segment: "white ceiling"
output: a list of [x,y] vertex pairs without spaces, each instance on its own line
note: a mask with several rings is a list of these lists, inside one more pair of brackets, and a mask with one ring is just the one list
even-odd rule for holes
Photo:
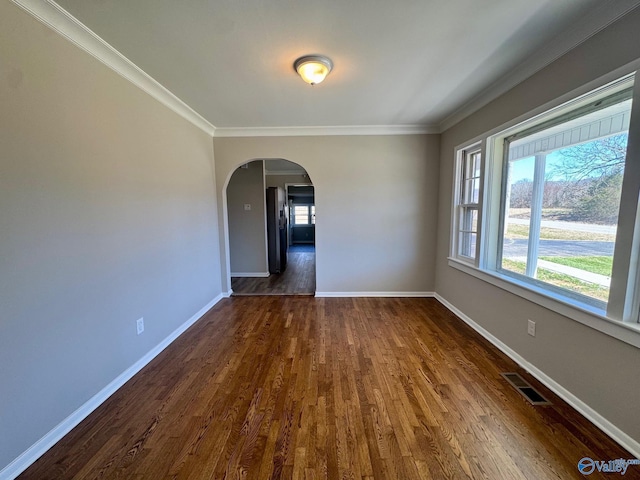
[[[640,2],[628,0],[358,0],[338,2],[334,0],[129,0],[56,0],[59,5],[219,129],[276,127],[375,126],[421,125],[439,129],[452,123],[534,72]],[[334,60],[334,70],[323,83],[312,88],[297,77],[291,65],[298,56],[313,53],[325,54]]]

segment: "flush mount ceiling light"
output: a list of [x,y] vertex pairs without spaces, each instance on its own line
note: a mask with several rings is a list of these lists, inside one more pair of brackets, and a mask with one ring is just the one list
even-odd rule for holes
[[327,57],[319,55],[309,55],[298,58],[294,63],[294,68],[296,71],[305,82],[311,85],[315,85],[322,82],[331,71],[333,67],[333,62]]

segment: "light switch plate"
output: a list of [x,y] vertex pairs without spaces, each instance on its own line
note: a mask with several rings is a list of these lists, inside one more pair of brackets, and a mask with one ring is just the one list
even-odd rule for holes
[[533,321],[529,319],[528,322],[527,330],[528,334],[535,337],[536,333],[536,323]]

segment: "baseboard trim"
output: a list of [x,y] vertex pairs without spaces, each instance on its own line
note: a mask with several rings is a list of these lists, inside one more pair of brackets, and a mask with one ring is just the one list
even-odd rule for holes
[[232,296],[233,295],[233,291],[234,290],[230,289],[226,292],[223,292],[222,294],[223,298],[228,298]]
[[589,406],[553,379],[525,359],[465,314],[436,292],[435,298],[443,305],[482,336],[566,402],[611,438],[637,458],[640,458],[640,442],[636,441]]
[[212,300],[134,364],[127,369],[65,419],[19,456],[0,471],[0,480],[13,480],[25,470],[104,402],[130,379],[141,370],[191,326],[201,318],[223,298],[223,294],[220,294]]
[[[482,327],[440,295],[434,292],[316,292],[316,297],[434,297],[444,306],[556,394],[634,456],[640,459],[640,442],[636,441],[551,378]],[[0,480],[13,480],[25,470],[120,388],[159,354],[222,299],[230,295],[231,291],[221,293],[133,365],[126,370],[99,392],[4,468],[0,472]]]
[[267,278],[271,275],[270,274],[269,272],[231,272],[230,276],[232,277],[243,278]]
[[327,298],[336,297],[405,297],[425,297],[429,298],[435,296],[435,292],[316,292],[314,296]]

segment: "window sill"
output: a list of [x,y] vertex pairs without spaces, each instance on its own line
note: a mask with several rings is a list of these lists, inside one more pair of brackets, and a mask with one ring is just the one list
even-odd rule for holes
[[613,320],[604,316],[603,311],[587,304],[570,303],[562,297],[556,296],[552,293],[501,274],[478,269],[474,266],[457,259],[449,257],[448,262],[449,266],[541,306],[633,346],[640,349],[640,324],[629,323]]

